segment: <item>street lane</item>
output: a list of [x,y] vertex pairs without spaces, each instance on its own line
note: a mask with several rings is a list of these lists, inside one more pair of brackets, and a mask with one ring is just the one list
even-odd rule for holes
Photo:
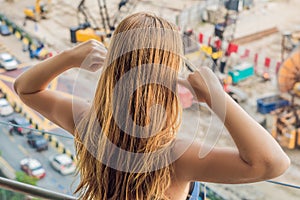
[[[35,158],[41,162],[46,171],[46,177],[38,181],[38,186],[55,191],[67,194],[72,194],[75,188],[78,183],[78,177],[74,177],[71,175],[64,176],[54,170],[50,164],[49,160],[50,156],[56,155],[57,153],[56,149],[52,148],[49,143],[49,149],[46,151],[38,152],[34,149],[30,147],[26,140],[26,136],[21,136],[15,133],[11,136],[8,131],[10,131],[8,125],[0,124],[0,149],[2,152],[2,156],[16,171],[20,171],[20,160],[27,157]],[[20,114],[14,113],[13,115],[6,117],[0,117],[0,121],[7,121],[13,117]]]
[[58,135],[56,135],[56,136],[59,141],[63,143],[65,147],[71,151],[73,155],[75,155],[75,151],[74,140],[69,138],[73,138],[73,136],[68,132],[61,128],[56,128],[50,131],[51,132],[52,132]]
[[[46,171],[46,177],[38,181],[38,186],[55,191],[71,195],[78,183],[78,177],[73,177],[72,175],[64,176],[60,174],[52,168],[49,161],[49,157],[58,154],[57,150],[52,147],[49,142],[49,148],[47,151],[39,152],[29,146],[25,137],[15,134],[14,133],[12,137],[8,132],[8,125],[0,124],[0,149],[2,152],[2,156],[15,171],[20,171],[20,160],[26,157],[31,157],[39,160],[42,164]],[[25,71],[33,65],[40,61],[33,59],[33,60],[29,58],[29,52],[22,52],[22,42],[12,35],[7,37],[0,36],[0,52],[8,52],[18,59],[16,60],[20,61],[18,69],[13,71],[6,71],[0,67],[0,80],[4,82],[10,89],[13,94],[12,84],[15,78],[21,73]],[[74,151],[73,144],[73,140],[64,138],[62,140],[67,148],[73,153]],[[0,117],[0,122],[7,121],[15,116],[21,115],[15,112],[13,115],[5,117]],[[67,134],[62,130],[56,130],[60,133]],[[42,128],[48,129],[45,127],[54,127],[50,125]],[[56,136],[59,141],[60,137]],[[50,132],[56,131],[55,129]],[[52,85],[52,89],[55,89]]]

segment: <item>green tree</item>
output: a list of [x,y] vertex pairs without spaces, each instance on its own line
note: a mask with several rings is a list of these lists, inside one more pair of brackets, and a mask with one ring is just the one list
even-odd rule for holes
[[[0,188],[0,200],[23,200],[25,199],[25,195],[24,195],[20,193],[15,192]],[[3,176],[3,174],[1,170],[0,171],[0,176]]]
[[8,190],[2,189],[0,187],[0,199],[3,200],[25,200],[25,195],[24,195],[20,193],[13,192]]
[[16,174],[16,180],[20,182],[36,186],[37,184],[38,179],[34,177],[32,177],[21,171],[17,171]]

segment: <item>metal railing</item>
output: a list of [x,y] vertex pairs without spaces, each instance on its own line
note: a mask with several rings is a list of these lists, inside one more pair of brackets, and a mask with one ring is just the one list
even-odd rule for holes
[[75,197],[59,193],[45,189],[38,187],[26,184],[16,181],[0,177],[0,188],[2,188],[15,192],[17,192],[32,196],[45,199],[49,199],[54,200],[52,199],[59,200],[76,200],[77,198]]
[[[74,200],[79,199],[76,197],[49,190],[35,186],[23,183],[9,179],[1,177],[0,178],[0,188],[6,189],[10,191],[20,193],[31,196],[44,199],[55,199],[59,200],[61,199]],[[19,127],[26,129],[30,129],[32,131],[43,132],[52,136],[57,136],[68,139],[73,139],[73,137],[69,136],[65,136],[52,132],[41,130],[37,130],[37,129],[20,126],[7,122],[0,120],[0,125],[6,125],[10,127],[14,126]],[[281,182],[272,180],[267,180],[266,183],[273,184],[294,189],[300,189],[300,186],[298,185],[286,183]],[[207,189],[205,185],[205,191],[207,191]],[[206,193],[205,196],[207,196]]]
[[[0,178],[0,188],[6,189],[11,191],[20,193],[34,197],[45,199],[49,199],[54,200],[52,199],[59,200],[77,200],[77,198],[72,196],[59,193],[45,189],[38,187],[26,184],[12,180],[1,177]],[[269,180],[267,182],[283,186],[288,187],[299,189],[300,189],[300,187],[295,185],[288,184]],[[220,195],[218,199],[223,199]],[[202,187],[206,188],[205,184],[204,187],[202,184]],[[206,196],[205,192],[204,193],[205,198],[207,195]],[[210,191],[213,192],[213,191],[214,190]]]

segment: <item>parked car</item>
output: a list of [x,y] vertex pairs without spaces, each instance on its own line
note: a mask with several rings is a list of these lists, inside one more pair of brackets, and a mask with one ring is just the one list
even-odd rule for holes
[[27,135],[27,141],[30,146],[34,148],[36,148],[37,151],[48,150],[48,143],[46,139],[41,135],[39,135],[31,133]]
[[45,170],[39,161],[35,159],[29,158],[25,158],[20,161],[21,168],[24,172],[30,176],[36,177],[36,178],[40,179],[44,177],[45,177],[46,173]]
[[13,113],[14,111],[13,109],[6,99],[2,98],[0,100],[0,115],[3,116],[7,116]]
[[22,117],[16,117],[9,121],[9,122],[13,124],[18,125],[18,127],[16,126],[11,126],[10,130],[9,131],[11,135],[13,132],[17,132],[20,135],[30,134],[31,133],[31,129],[29,129],[33,127],[32,126],[26,118]]
[[17,69],[18,63],[16,60],[11,54],[7,53],[0,53],[0,63],[1,67],[2,67],[6,70],[13,70]]
[[69,156],[65,154],[58,154],[58,155],[50,157],[50,160],[49,158],[52,167],[63,175],[66,175],[74,173],[76,168],[75,164]]
[[0,27],[0,34],[3,36],[8,36],[12,34],[7,25],[1,24]]

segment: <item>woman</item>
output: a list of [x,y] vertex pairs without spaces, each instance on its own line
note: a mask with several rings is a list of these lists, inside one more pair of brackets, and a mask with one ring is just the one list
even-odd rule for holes
[[[200,145],[199,141],[190,141],[176,137],[180,121],[181,111],[176,95],[176,86],[178,82],[178,74],[182,61],[181,56],[182,50],[181,41],[176,27],[162,18],[146,13],[137,13],[126,18],[118,26],[111,41],[107,55],[103,45],[96,41],[88,41],[61,53],[36,65],[18,77],[14,84],[15,90],[23,102],[75,136],[76,149],[78,158],[78,171],[81,176],[80,183],[76,191],[80,193],[80,199],[162,199],[183,200],[189,198],[189,191],[196,181],[223,183],[246,183],[260,181],[276,177],[282,174],[288,167],[290,163],[289,159],[272,137],[228,96],[217,83],[214,74],[206,68],[202,68],[188,76],[187,80],[180,79],[180,83],[191,89],[198,100],[207,103],[224,122],[236,145],[236,149],[220,148],[214,148],[205,156],[200,159],[198,155]],[[91,105],[77,100],[76,102],[53,91],[47,90],[47,86],[53,79],[66,70],[81,67],[87,70],[94,71],[99,67],[104,66],[98,84],[94,99]],[[218,106],[212,104],[223,105],[226,112],[219,112]],[[179,151],[185,148],[184,152]]]

